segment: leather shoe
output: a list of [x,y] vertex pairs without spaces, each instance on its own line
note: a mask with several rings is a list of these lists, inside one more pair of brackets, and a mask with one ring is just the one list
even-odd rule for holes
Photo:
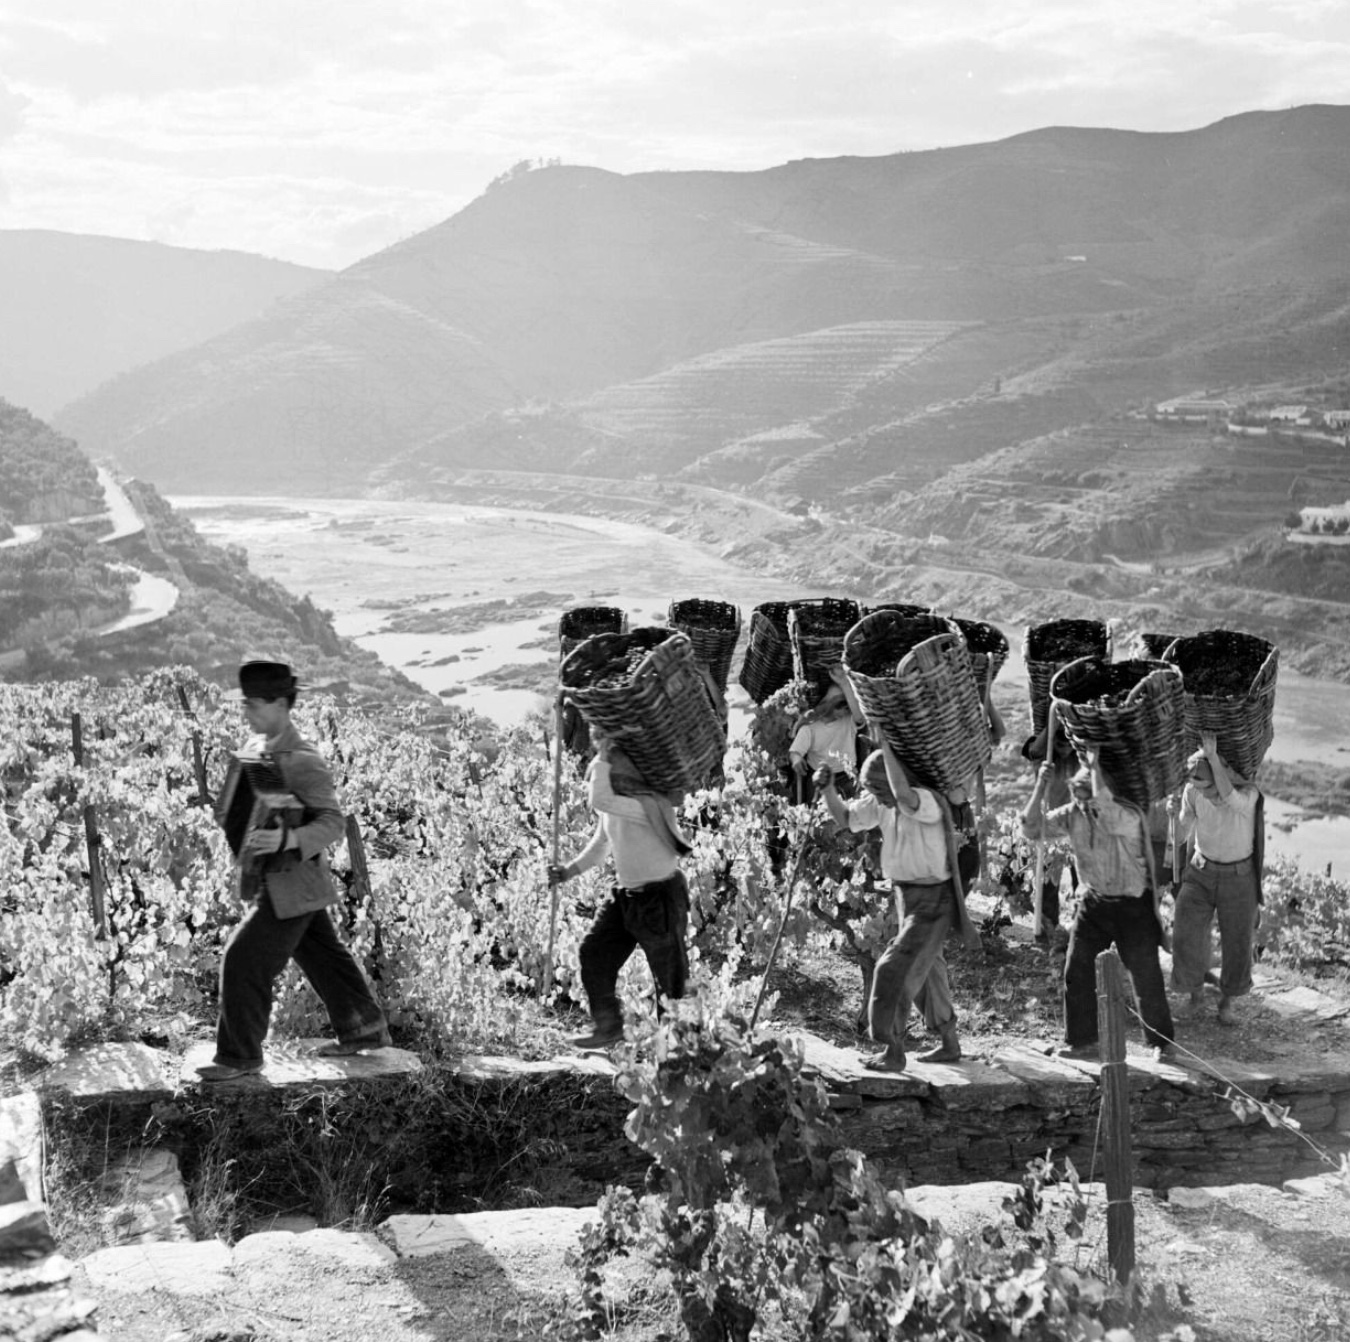
[[382,1023],[376,1027],[357,1035],[318,1047],[315,1051],[315,1056],[326,1057],[341,1057],[358,1055],[364,1051],[392,1046],[392,1038],[386,1025]]
[[211,1083],[225,1082],[259,1074],[264,1070],[262,1062],[243,1066],[235,1066],[215,1063],[203,1065],[195,1069],[201,1081]]
[[1084,1044],[1075,1046],[1064,1045],[1055,1050],[1053,1056],[1070,1060],[1100,1061],[1100,1044]]
[[602,1028],[598,1027],[587,1034],[575,1037],[570,1042],[572,1047],[585,1051],[603,1049],[622,1041],[623,1037],[622,1025]]

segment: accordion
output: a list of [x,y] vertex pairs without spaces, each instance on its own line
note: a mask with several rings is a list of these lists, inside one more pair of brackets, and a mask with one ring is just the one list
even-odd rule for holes
[[[216,806],[216,817],[223,829],[232,852],[238,858],[248,835],[255,830],[275,827],[283,820],[293,826],[303,822],[303,805],[287,788],[279,768],[271,757],[261,753],[239,752],[230,756],[225,781]],[[264,855],[240,859],[244,870],[255,870]]]

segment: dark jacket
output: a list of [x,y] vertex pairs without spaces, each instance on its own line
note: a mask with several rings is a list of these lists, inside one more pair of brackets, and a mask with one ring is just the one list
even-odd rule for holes
[[246,900],[255,899],[263,885],[270,894],[275,915],[284,920],[329,906],[338,900],[325,850],[345,835],[345,820],[338,803],[331,772],[324,758],[290,724],[271,745],[270,750],[288,789],[303,806],[303,823],[292,828],[299,847],[265,857],[258,872],[240,874],[240,895]]

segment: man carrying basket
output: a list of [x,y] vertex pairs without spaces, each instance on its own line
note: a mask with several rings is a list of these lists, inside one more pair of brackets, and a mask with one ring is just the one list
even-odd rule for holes
[[956,1062],[962,1057],[944,955],[944,942],[953,928],[960,926],[966,944],[978,947],[981,941],[966,912],[960,881],[955,835],[947,805],[933,790],[912,785],[899,758],[884,740],[882,747],[868,756],[859,772],[867,795],[846,803],[835,788],[833,771],[824,766],[816,776],[816,784],[835,823],[856,832],[879,827],[882,837],[881,868],[896,889],[900,923],[899,933],[877,960],[867,1009],[869,1034],[885,1048],[864,1064],[871,1070],[899,1072],[905,1068],[904,1036],[911,1006],[920,1005],[928,1028],[940,1036],[940,1046],[918,1056],[918,1062]]
[[[1217,914],[1222,957],[1218,1019],[1222,1025],[1236,1024],[1231,1001],[1251,991],[1254,936],[1259,914],[1263,832],[1261,795],[1256,787],[1234,779],[1218,753],[1215,735],[1201,734],[1201,748],[1188,759],[1188,781],[1181,797],[1178,840],[1193,839],[1193,849],[1176,898],[1172,979],[1174,991],[1189,994],[1191,1009],[1199,1009],[1211,954],[1211,925]],[[1175,797],[1168,797],[1168,813],[1176,812]]]
[[1096,956],[1114,944],[1134,984],[1146,1038],[1160,1060],[1173,1050],[1173,1024],[1159,959],[1163,928],[1158,917],[1151,842],[1144,812],[1115,798],[1100,765],[1098,751],[1087,751],[1085,765],[1070,780],[1071,801],[1041,815],[1041,796],[1051,784],[1053,764],[1041,764],[1033,792],[1021,816],[1022,835],[1030,841],[1067,835],[1073,850],[1079,905],[1070,937],[1064,973],[1065,1057],[1094,1058],[1100,1053],[1096,988]]
[[684,996],[688,972],[686,937],[689,906],[688,886],[677,862],[692,849],[678,824],[673,797],[653,791],[630,760],[603,736],[596,737],[597,753],[587,772],[590,805],[597,814],[597,823],[585,847],[568,862],[548,866],[549,885],[563,883],[600,864],[611,853],[614,860],[616,882],[580,946],[581,975],[593,1023],[593,1031],[572,1041],[579,1049],[599,1049],[620,1041],[624,1032],[617,990],[618,974],[637,946],[643,950],[659,993],[673,1000]]

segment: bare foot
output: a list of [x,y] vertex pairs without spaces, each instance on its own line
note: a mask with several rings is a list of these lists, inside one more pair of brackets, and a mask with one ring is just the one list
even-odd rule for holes
[[945,1042],[937,1047],[916,1056],[916,1060],[925,1063],[950,1063],[959,1061],[963,1056],[959,1044]]
[[961,1060],[962,1052],[955,1022],[949,1022],[939,1030],[941,1045],[917,1056],[919,1061],[927,1063],[953,1063]]
[[906,1058],[903,1051],[896,1052],[889,1047],[881,1052],[864,1059],[863,1065],[866,1070],[881,1072],[900,1073],[904,1071],[906,1064]]

